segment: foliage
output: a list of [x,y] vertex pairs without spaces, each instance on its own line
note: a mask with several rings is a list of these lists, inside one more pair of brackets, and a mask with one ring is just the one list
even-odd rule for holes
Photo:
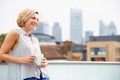
[[64,44],[63,48],[64,52],[64,54],[68,55],[66,54],[72,50],[72,42],[70,41],[65,41]]
[[1,34],[0,36],[0,40],[3,41],[4,41],[6,34]]
[[5,38],[6,34],[1,34],[0,37],[0,48]]

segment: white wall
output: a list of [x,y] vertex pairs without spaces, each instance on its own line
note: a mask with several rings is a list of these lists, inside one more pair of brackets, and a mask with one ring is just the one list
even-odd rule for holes
[[[49,63],[47,68],[49,75],[51,79],[52,80],[120,80],[120,62],[88,62],[72,61],[51,61],[47,62]],[[0,80],[7,80],[7,64],[1,64],[0,62]]]

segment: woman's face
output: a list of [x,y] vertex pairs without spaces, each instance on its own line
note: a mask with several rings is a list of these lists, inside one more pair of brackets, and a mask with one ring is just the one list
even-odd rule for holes
[[25,28],[27,32],[32,31],[30,30],[35,30],[38,26],[39,22],[39,18],[38,14],[34,14],[25,24],[24,28]]

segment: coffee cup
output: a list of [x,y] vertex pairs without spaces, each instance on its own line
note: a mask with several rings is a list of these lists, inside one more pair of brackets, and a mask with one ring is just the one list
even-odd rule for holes
[[36,57],[35,61],[36,65],[40,66],[41,64],[42,59],[44,58],[43,54],[36,54],[35,57]]

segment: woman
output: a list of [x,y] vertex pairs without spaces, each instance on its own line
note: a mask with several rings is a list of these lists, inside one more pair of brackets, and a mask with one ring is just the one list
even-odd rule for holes
[[[15,29],[9,32],[6,37],[1,47],[0,52],[0,59],[9,63],[8,66],[8,80],[42,80],[40,79],[41,75],[41,67],[46,67],[47,65],[47,60],[44,58],[42,58],[41,62],[38,63],[40,64],[36,64],[37,58],[36,60],[37,56],[35,55],[40,55],[41,53],[39,43],[37,39],[30,33],[31,31],[36,29],[38,26],[39,20],[39,16],[37,11],[30,9],[26,9],[22,11],[21,11],[17,19],[17,23],[19,27],[18,29]],[[42,75],[45,77],[46,77],[46,75]]]

